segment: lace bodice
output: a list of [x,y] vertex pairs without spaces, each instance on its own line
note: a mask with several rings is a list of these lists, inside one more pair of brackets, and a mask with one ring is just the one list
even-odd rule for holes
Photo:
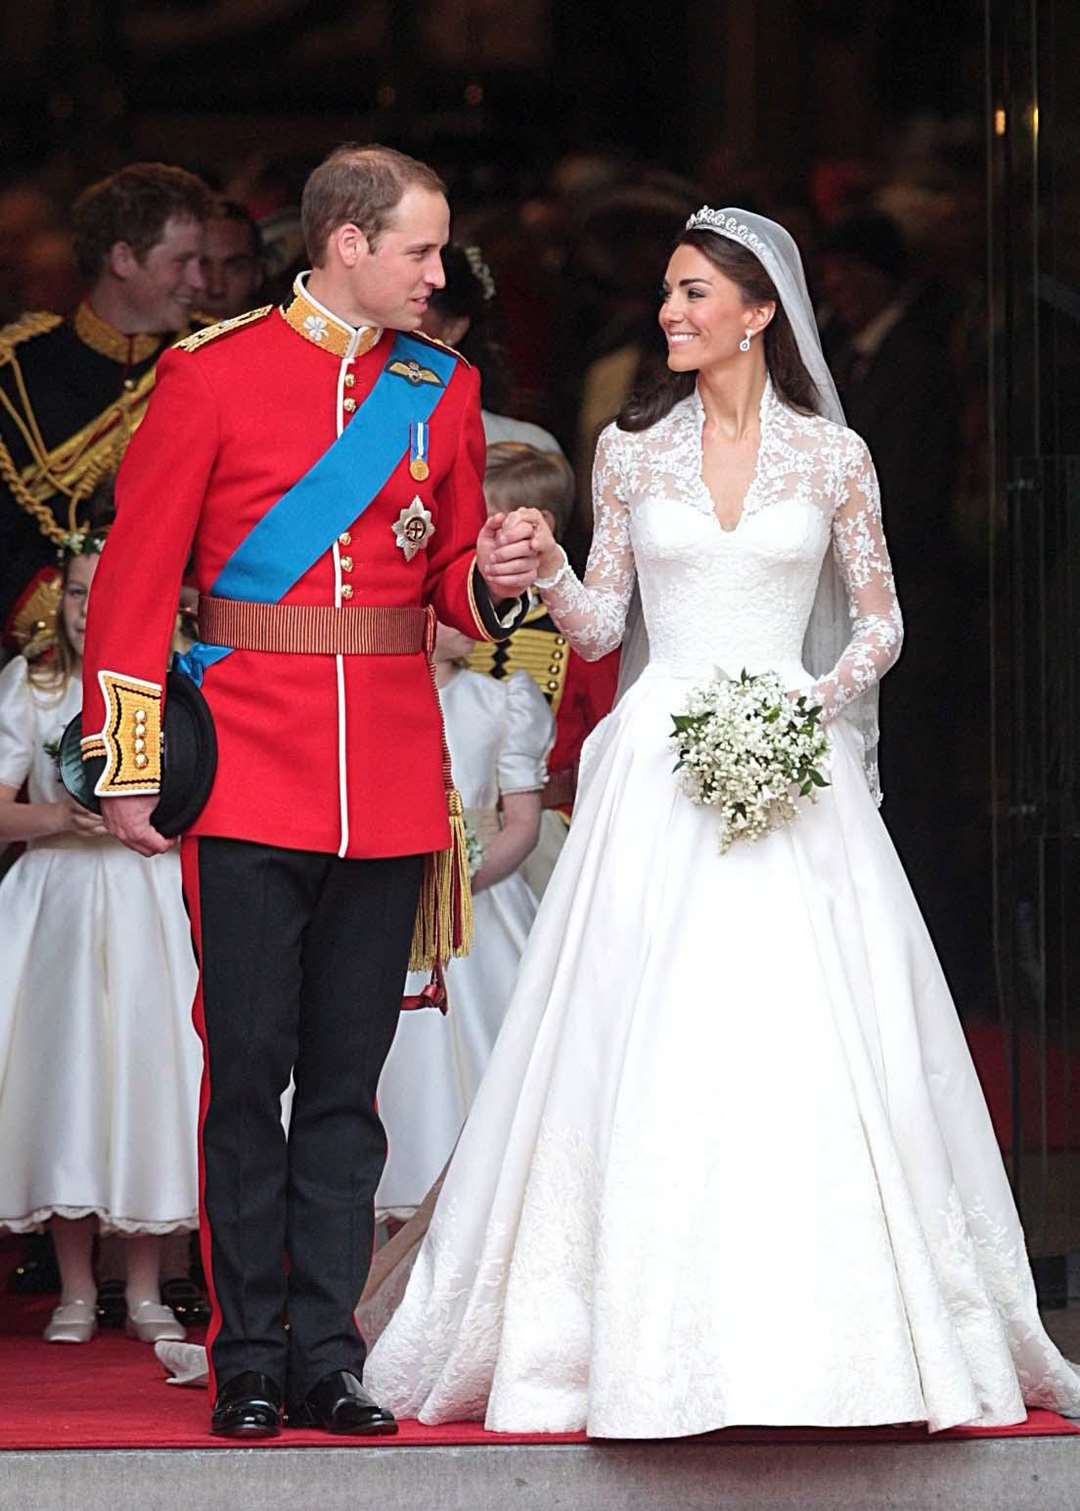
[[653,663],[690,676],[720,667],[729,674],[773,669],[807,687],[801,653],[825,553],[832,546],[849,598],[852,628],[850,641],[836,664],[812,685],[827,720],[876,683],[897,658],[902,640],[902,622],[883,533],[877,479],[865,443],[853,432],[824,418],[796,413],[781,402],[768,382],[762,397],[759,454],[738,524],[728,531],[720,524],[702,476],[703,405],[696,391],[646,432],[626,433],[611,425],[600,436],[594,470],[594,539],[583,583],[567,567],[543,594],[550,611],[575,648],[589,660],[602,656],[620,644],[637,576]]

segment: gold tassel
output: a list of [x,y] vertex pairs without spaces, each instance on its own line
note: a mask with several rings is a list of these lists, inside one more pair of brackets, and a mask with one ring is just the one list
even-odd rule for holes
[[414,928],[409,970],[431,970],[436,963],[466,955],[471,947],[473,926],[471,883],[462,801],[458,792],[452,788],[447,795],[451,837],[450,848],[429,854],[426,858],[419,902]]

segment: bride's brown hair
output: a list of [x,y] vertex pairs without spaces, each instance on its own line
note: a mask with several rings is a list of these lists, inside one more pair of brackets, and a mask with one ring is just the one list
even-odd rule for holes
[[[674,246],[690,246],[701,252],[721,273],[737,286],[746,305],[775,302],[775,314],[763,334],[766,365],[774,387],[781,400],[791,408],[806,413],[816,413],[819,401],[818,390],[802,360],[792,329],[769,274],[756,255],[738,242],[706,230],[685,230]],[[696,372],[667,373],[647,379],[630,394],[617,417],[618,429],[635,432],[646,430],[669,414],[673,406],[694,391]]]

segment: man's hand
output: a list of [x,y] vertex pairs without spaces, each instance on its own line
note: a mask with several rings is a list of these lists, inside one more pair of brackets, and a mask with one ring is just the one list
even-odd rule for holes
[[555,539],[550,526],[543,513],[537,509],[525,507],[517,509],[506,516],[502,532],[504,536],[511,529],[518,529],[522,524],[530,526],[533,533],[533,549],[537,557],[538,567],[537,576],[545,580],[554,576],[564,561],[564,552]]
[[530,587],[538,574],[538,560],[533,544],[534,527],[530,521],[509,522],[503,513],[490,516],[477,539],[477,567],[495,602],[518,597]]
[[159,802],[156,795],[140,796],[103,797],[101,801],[102,817],[107,831],[137,853],[149,857],[167,852],[175,845],[176,839],[163,837],[151,824],[151,815]]

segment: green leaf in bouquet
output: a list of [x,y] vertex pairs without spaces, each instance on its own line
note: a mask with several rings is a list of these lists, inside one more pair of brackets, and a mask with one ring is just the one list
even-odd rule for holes
[[828,787],[830,784],[817,769],[812,769],[809,773],[810,779],[814,785],[820,788]]

